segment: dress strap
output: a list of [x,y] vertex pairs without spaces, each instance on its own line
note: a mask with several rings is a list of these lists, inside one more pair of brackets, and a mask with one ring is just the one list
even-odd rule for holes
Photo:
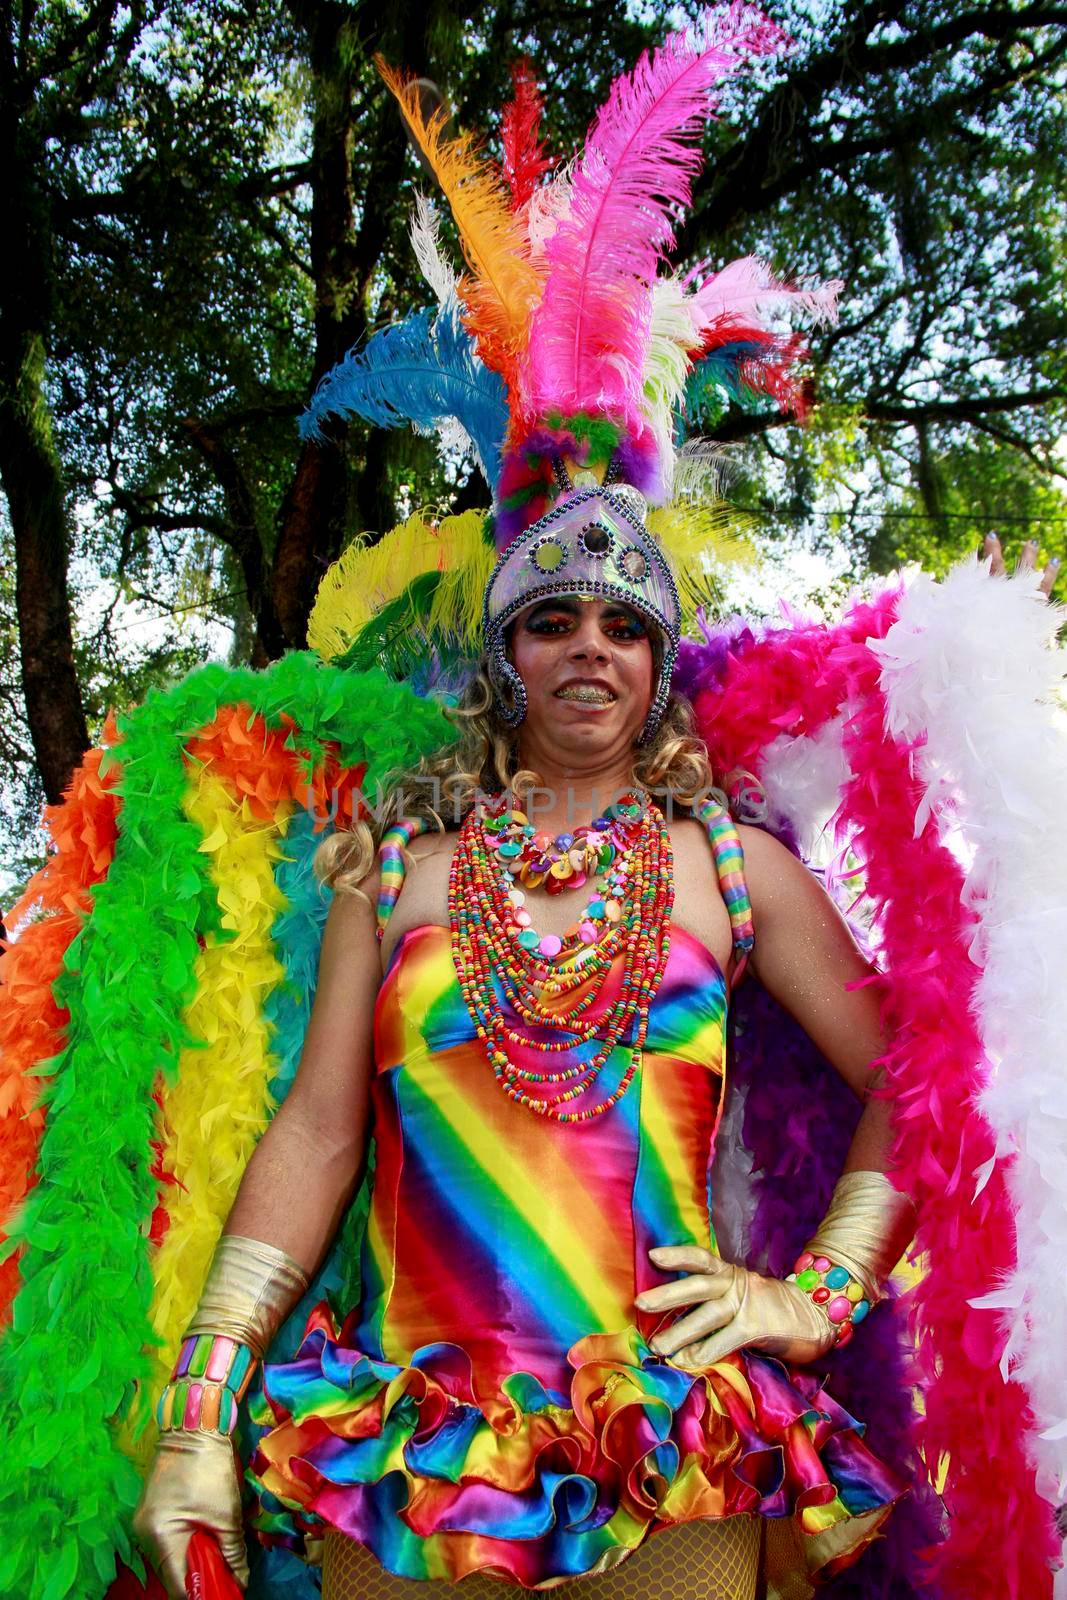
[[406,874],[406,866],[403,850],[413,838],[428,831],[428,822],[421,818],[408,818],[392,825],[384,831],[379,847],[380,885],[376,908],[377,936],[379,943],[383,939],[386,926],[401,892]]
[[735,963],[732,982],[736,984],[744,969],[754,944],[754,931],[750,900],[744,874],[744,856],[738,832],[730,813],[719,801],[709,797],[694,807],[695,814],[704,824],[713,852],[721,890],[729,915],[732,929]]

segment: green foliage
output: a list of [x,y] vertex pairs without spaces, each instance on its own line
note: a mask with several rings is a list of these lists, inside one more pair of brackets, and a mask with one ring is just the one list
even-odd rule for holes
[[976,445],[953,448],[936,462],[937,486],[936,515],[932,515],[920,489],[908,489],[895,507],[885,509],[869,540],[869,559],[873,571],[884,572],[913,561],[940,576],[963,557],[980,548],[986,535],[997,533],[1009,554],[1026,540],[1037,541],[1041,566],[1052,557],[1067,557],[1067,496],[1056,481],[1034,472],[1024,455],[999,448],[991,441],[979,440]]
[[[766,419],[725,419],[721,433],[746,440],[763,461],[764,500],[790,506],[783,531],[803,526],[812,544],[834,532],[846,544],[856,576],[893,563],[897,522],[905,512],[911,530],[899,553],[929,554],[937,571],[994,525],[1007,537],[1035,536],[1054,553],[1064,523],[1064,505],[1057,474],[1067,413],[1063,91],[1067,33],[1059,14],[1036,6],[1024,13],[934,2],[902,9],[821,8],[795,0],[774,12],[796,40],[796,70],[786,69],[766,94],[730,96],[742,117],[714,130],[718,163],[705,180],[684,244],[708,243],[717,259],[747,249],[763,250],[782,271],[844,280],[839,327],[813,339],[815,389],[820,407],[809,429],[765,429]],[[847,441],[830,430],[845,415],[851,421]]]

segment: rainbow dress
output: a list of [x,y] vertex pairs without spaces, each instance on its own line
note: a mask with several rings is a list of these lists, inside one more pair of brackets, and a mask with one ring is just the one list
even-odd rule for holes
[[[653,1268],[647,1251],[664,1243],[714,1247],[708,1176],[725,1086],[728,979],[695,936],[675,925],[663,978],[651,1006],[643,1063],[628,1090],[607,1114],[572,1126],[541,1118],[504,1096],[484,1055],[455,978],[447,927],[421,924],[406,931],[393,952],[375,1007],[372,1099],[375,1164],[369,1217],[362,1246],[362,1298],[339,1327],[325,1301],[313,1311],[295,1360],[263,1368],[264,1420],[274,1425],[259,1443],[251,1478],[288,1508],[287,1534],[272,1516],[265,1542],[293,1542],[325,1524],[367,1545],[387,1570],[407,1578],[456,1580],[481,1570],[530,1588],[609,1567],[651,1534],[676,1522],[746,1513],[793,1521],[808,1536],[832,1535],[832,1571],[859,1552],[904,1486],[862,1443],[862,1427],[822,1389],[817,1375],[747,1350],[694,1375],[653,1354],[647,1341],[666,1318],[636,1310],[634,1295],[671,1278]],[[737,831],[719,808],[705,816],[733,926],[738,969],[753,941]],[[630,1053],[619,1044],[591,1090],[597,1100],[612,1092]],[[606,1011],[621,983],[621,956],[604,984],[596,1006]]]

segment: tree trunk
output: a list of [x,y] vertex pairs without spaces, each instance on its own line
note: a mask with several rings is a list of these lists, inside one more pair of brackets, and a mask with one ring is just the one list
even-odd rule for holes
[[[315,0],[289,0],[289,11],[306,36],[313,79],[311,262],[316,291],[314,384],[367,335],[366,300],[368,288],[385,246],[380,219],[388,215],[403,174],[406,137],[401,120],[390,101],[383,100],[373,165],[362,198],[360,230],[353,233],[352,128],[358,69],[384,40],[401,36],[405,67],[426,72],[426,30],[431,14],[409,5],[398,27],[397,8],[354,8],[322,4]],[[304,444],[280,512],[271,584],[274,607],[289,647],[304,647],[308,617],[324,570],[342,549],[349,496],[346,458],[337,441]],[[383,441],[371,429],[365,452],[364,479],[357,487],[356,502],[363,517],[373,507],[371,527],[384,530],[392,520],[393,508],[386,505]]]
[[75,667],[68,582],[68,534],[62,476],[50,435],[50,417],[42,390],[42,345],[39,337],[24,336],[21,371],[13,383],[10,327],[5,327],[0,356],[0,471],[14,535],[16,566],[16,595],[23,690],[36,760],[48,801],[56,804],[90,741]]
[[22,685],[37,765],[49,803],[56,803],[90,742],[75,664],[68,583],[68,530],[63,476],[52,434],[52,417],[44,390],[45,363],[50,325],[52,227],[47,203],[36,178],[43,155],[24,130],[9,76],[5,69],[0,124],[6,157],[0,168],[0,214],[4,215],[6,255],[4,281],[0,296],[0,473],[14,536]]

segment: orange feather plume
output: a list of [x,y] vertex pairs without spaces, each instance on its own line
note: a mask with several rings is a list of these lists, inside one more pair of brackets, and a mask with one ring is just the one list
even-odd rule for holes
[[472,135],[444,136],[447,113],[439,108],[427,120],[421,105],[418,81],[394,71],[379,55],[374,62],[386,85],[395,96],[410,131],[449,202],[470,272],[457,287],[465,308],[464,325],[475,340],[481,361],[502,375],[511,391],[517,391],[518,369],[527,344],[529,319],[541,295],[542,279],[532,262],[524,228],[512,211],[510,193],[495,165],[480,154]]

